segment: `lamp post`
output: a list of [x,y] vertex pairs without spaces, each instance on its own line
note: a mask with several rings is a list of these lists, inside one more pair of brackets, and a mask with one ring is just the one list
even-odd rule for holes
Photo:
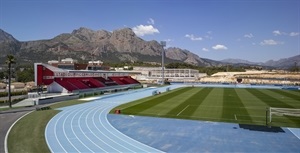
[[162,65],[161,63],[162,67],[162,86],[164,83],[164,61],[165,51],[164,47],[166,46],[166,41],[161,41],[160,43],[163,49],[162,52]]

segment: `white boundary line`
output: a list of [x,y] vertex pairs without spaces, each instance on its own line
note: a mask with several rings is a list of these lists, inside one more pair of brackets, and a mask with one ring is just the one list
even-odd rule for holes
[[185,109],[186,109],[191,105],[187,105],[184,109],[177,114],[178,117]]
[[6,153],[8,153],[7,142],[8,136],[11,130],[16,123],[21,119],[30,113],[34,112],[32,111],[31,111],[27,113],[22,116],[13,123],[8,130],[5,136],[4,144],[5,152]]
[[236,114],[234,114],[235,118],[236,121],[237,119],[237,118]]
[[286,128],[293,133],[299,140],[300,138],[300,129],[297,129],[296,127],[296,130],[299,130],[299,135],[296,134],[293,130],[294,128]]

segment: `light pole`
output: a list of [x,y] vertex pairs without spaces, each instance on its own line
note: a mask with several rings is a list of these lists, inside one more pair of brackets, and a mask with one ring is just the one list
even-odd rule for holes
[[163,49],[162,52],[162,86],[164,83],[164,61],[165,51],[164,47],[166,46],[166,41],[161,41],[160,43]]

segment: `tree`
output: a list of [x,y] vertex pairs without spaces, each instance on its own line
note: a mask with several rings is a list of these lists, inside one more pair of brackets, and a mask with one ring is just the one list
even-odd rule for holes
[[15,61],[15,57],[13,55],[9,54],[9,56],[8,54],[5,62],[8,66],[8,91],[9,105],[10,109],[12,107],[11,98],[11,73],[12,75],[11,68],[12,70],[11,65],[16,63]]

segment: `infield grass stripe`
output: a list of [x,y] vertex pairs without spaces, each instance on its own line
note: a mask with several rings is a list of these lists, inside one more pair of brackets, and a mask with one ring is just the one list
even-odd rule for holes
[[[168,114],[179,114],[177,113],[181,112],[179,116],[194,116],[194,113],[199,110],[198,109],[203,102],[213,89],[213,88],[208,87],[206,88],[199,88],[203,90],[198,91],[198,93],[188,99],[183,103],[177,107],[171,110]],[[186,110],[185,108],[187,106],[188,106]],[[181,110],[185,109],[184,111]]]
[[274,92],[283,96],[288,97],[295,100],[295,101],[300,102],[300,93],[299,91],[299,95],[292,94],[292,93],[287,91],[281,90],[269,89],[269,91]]
[[160,95],[156,95],[155,94],[156,98],[150,99],[144,102],[122,110],[122,112],[127,113],[129,113],[133,115],[137,114],[157,105],[171,98],[180,94],[188,91],[193,89],[192,87],[188,87],[186,88],[182,88],[176,91],[169,93],[164,93]]
[[275,95],[269,95],[261,91],[263,89],[245,89],[249,92],[258,98],[263,102],[267,104],[268,106],[273,107],[290,108],[294,108],[294,107],[287,104],[275,98],[272,97]]
[[150,108],[142,112],[139,113],[142,114],[140,113],[146,114],[150,114],[148,113],[157,114],[159,116],[166,115],[171,109],[176,107],[182,103],[183,102],[187,100],[192,96],[197,93],[200,89],[198,88],[192,88],[194,89],[190,90],[187,91],[172,97],[169,99]]
[[223,89],[221,88],[213,88],[213,89],[205,98],[201,104],[194,113],[193,116],[199,116],[203,118],[214,118],[215,121],[219,121],[220,120],[222,116],[223,98]]
[[[185,101],[178,106],[173,109],[166,114],[175,115],[173,114],[177,115],[180,111],[182,113],[179,113],[186,116],[191,115],[196,111],[196,109],[199,107],[203,101],[212,90],[214,88],[199,88],[203,90],[200,90],[195,94]],[[198,107],[188,107],[187,111],[182,111],[187,105],[191,105],[198,106]]]
[[245,121],[252,122],[252,120],[247,111],[247,110],[236,92],[237,91],[233,88],[223,88],[224,90],[223,99],[223,109],[222,118],[226,119],[230,119],[241,120]]
[[[261,123],[263,123],[259,125],[265,125],[265,113],[266,109],[268,106],[267,104],[263,102],[258,98],[249,92],[245,89],[237,89],[235,90],[237,94],[241,100],[241,101],[247,110],[248,113],[251,118],[252,122],[257,124]],[[238,120],[240,118],[238,114],[237,116]]]
[[[261,101],[265,103],[271,107],[288,108],[295,108],[277,99],[270,96],[271,95],[266,94],[262,91],[265,91],[261,89],[245,89],[248,91],[252,94],[259,98],[260,100],[261,98]],[[283,117],[285,121],[286,122],[290,122],[290,124],[294,124],[295,125],[299,124],[299,120],[296,119],[292,117],[283,116]],[[277,122],[281,122],[283,121],[279,121]]]

